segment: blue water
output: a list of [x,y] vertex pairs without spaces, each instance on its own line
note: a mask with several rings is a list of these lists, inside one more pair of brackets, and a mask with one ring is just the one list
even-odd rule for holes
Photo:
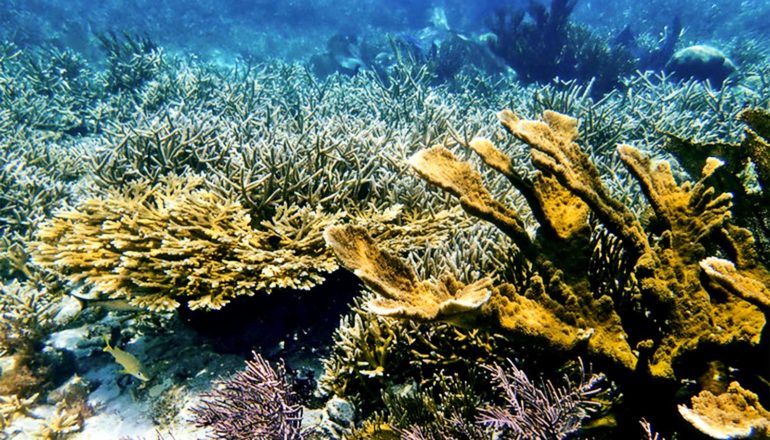
[[[147,0],[125,1],[108,0],[102,1],[4,0],[0,9],[0,40],[10,40],[21,46],[45,44],[74,49],[95,57],[99,54],[94,44],[94,34],[109,31],[145,34],[164,47],[208,57],[261,59],[271,57],[304,60],[323,48],[328,38],[338,32],[351,33],[373,39],[388,33],[413,33],[428,25],[433,7],[444,8],[449,26],[454,30],[470,35],[486,33],[488,18],[500,7],[525,8],[530,3],[525,0],[486,0],[405,1],[363,0],[273,1],[263,0],[245,1],[227,0],[161,1]],[[638,35],[659,36],[677,15],[681,18],[684,29],[683,43],[725,43],[735,41],[767,41],[770,35],[766,22],[770,16],[770,2],[758,0],[675,1],[657,0],[640,2],[631,0],[581,1],[577,3],[573,15],[575,21],[590,26],[609,39],[628,26]]]

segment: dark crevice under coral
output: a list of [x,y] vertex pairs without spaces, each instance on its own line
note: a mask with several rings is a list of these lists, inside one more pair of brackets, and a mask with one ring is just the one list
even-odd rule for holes
[[360,281],[347,270],[338,270],[329,275],[323,283],[307,291],[278,289],[270,294],[258,293],[253,296],[238,297],[216,313],[190,309],[185,307],[179,309],[180,319],[208,342],[219,353],[237,354],[247,358],[253,350],[260,353],[268,360],[284,359],[291,374],[305,375],[309,373],[317,376],[320,369],[320,358],[327,355],[330,349],[329,344],[342,316],[349,311],[353,299],[360,293]]

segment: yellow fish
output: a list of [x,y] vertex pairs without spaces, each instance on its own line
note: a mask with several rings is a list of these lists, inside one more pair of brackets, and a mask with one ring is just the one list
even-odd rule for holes
[[140,361],[133,355],[119,348],[115,348],[111,346],[109,336],[105,335],[104,338],[106,345],[103,350],[104,351],[111,354],[114,358],[116,363],[117,363],[123,367],[122,373],[131,375],[143,381],[148,381],[149,377],[146,373]]

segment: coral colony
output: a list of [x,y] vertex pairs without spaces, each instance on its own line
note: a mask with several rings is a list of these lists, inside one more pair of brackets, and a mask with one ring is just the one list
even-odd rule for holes
[[[56,7],[33,13],[25,2],[10,1],[0,31],[0,428],[7,439],[365,439],[398,440],[770,438],[770,57],[752,37],[766,30],[741,13],[709,28],[702,10],[683,1],[639,8],[639,23],[628,24],[619,5],[593,10],[575,0],[445,5],[446,9],[400,4],[381,9],[374,0],[339,6],[339,17],[328,17],[328,2],[320,0],[299,8],[280,1],[257,14],[275,21],[256,31],[243,5],[208,14],[206,2],[193,2],[186,14],[164,4],[165,17],[147,18],[108,3],[101,12],[76,6],[93,30],[71,21],[63,28]],[[214,23],[252,37],[252,48],[190,31]],[[276,43],[278,29],[307,27],[302,12],[319,16],[318,27]],[[192,57],[183,44],[159,31],[160,22],[182,33],[205,54]],[[339,24],[364,16],[372,22],[355,32]],[[127,28],[105,27],[118,13]]]

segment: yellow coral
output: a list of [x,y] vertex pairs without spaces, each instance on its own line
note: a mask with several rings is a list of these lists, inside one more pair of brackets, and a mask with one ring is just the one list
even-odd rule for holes
[[279,206],[274,216],[254,228],[248,211],[237,202],[202,188],[201,178],[169,177],[154,186],[137,182],[123,192],[113,192],[103,198],[85,200],[74,209],[61,212],[41,226],[30,248],[35,263],[76,283],[87,282],[96,293],[111,298],[127,298],[132,304],[155,310],[172,310],[185,300],[192,309],[218,309],[238,295],[253,295],[256,291],[283,288],[307,289],[321,282],[324,274],[338,268],[335,260],[324,247],[320,231],[340,216],[336,214],[328,214],[319,209]]
[[[336,270],[338,266],[333,254],[325,247],[322,231],[328,226],[350,216],[345,212],[328,213],[320,207],[277,206],[271,218],[256,222],[239,202],[204,188],[202,178],[168,176],[153,185],[145,182],[134,183],[122,192],[114,191],[101,198],[89,199],[43,223],[29,247],[33,262],[76,283],[84,282],[91,286],[94,295],[129,300],[131,304],[154,310],[173,310],[184,300],[191,309],[219,309],[236,297],[279,288],[308,289],[322,282],[325,274]],[[456,221],[457,212],[443,211],[432,216],[401,213],[399,206],[380,214],[370,207],[352,220],[369,228],[376,235],[386,237],[396,251],[430,243],[438,243],[447,233],[446,226]]]
[[21,398],[17,395],[0,395],[0,429],[4,429],[18,417],[29,415],[31,407],[37,399],[39,395],[35,394],[28,398]]
[[736,382],[732,382],[725,393],[717,395],[705,390],[698,395],[692,398],[692,408],[682,405],[677,406],[680,414],[697,429],[713,438],[720,439],[759,438],[768,438],[770,434],[770,412],[764,409],[760,403],[757,395],[744,389]]
[[[445,309],[472,315],[483,303],[486,311],[497,317],[499,326],[513,333],[532,337],[567,351],[583,341],[590,352],[628,370],[636,369],[639,353],[633,350],[612,296],[595,294],[588,268],[594,251],[588,239],[588,211],[592,212],[604,228],[618,238],[628,270],[625,285],[641,292],[640,300],[659,314],[647,318],[661,335],[655,340],[634,340],[645,356],[644,366],[653,376],[675,378],[673,364],[683,355],[708,344],[758,343],[766,320],[754,303],[763,307],[767,291],[756,287],[769,278],[765,270],[755,263],[749,232],[730,225],[731,194],[718,193],[706,182],[721,163],[713,158],[706,161],[699,181],[677,184],[666,161],[654,163],[634,148],[626,145],[618,147],[621,160],[639,182],[655,213],[655,221],[663,233],[649,234],[632,211],[610,195],[589,156],[574,142],[577,136],[577,120],[554,112],[544,112],[543,121],[522,120],[507,110],[498,115],[505,128],[529,146],[533,165],[541,172],[532,180],[516,173],[510,158],[485,139],[473,139],[468,145],[490,167],[504,174],[525,198],[541,227],[536,237],[530,237],[517,211],[494,199],[471,164],[461,161],[442,145],[415,153],[409,162],[421,178],[455,196],[468,213],[492,223],[509,236],[535,270],[522,286],[504,283],[490,289],[485,279],[483,286],[472,285],[454,289],[417,280],[411,268],[381,250],[362,231],[332,229],[327,239],[345,267],[351,268],[380,297],[372,303],[371,310],[381,314],[423,320],[441,319]],[[723,264],[718,267],[707,256],[706,243],[716,236],[745,269],[738,273]],[[733,294],[714,302],[701,279],[701,265],[714,284]],[[491,299],[480,293],[491,290]]]
[[33,434],[34,438],[42,440],[62,440],[71,434],[80,431],[83,426],[83,416],[78,408],[69,408],[64,405],[57,405],[53,415],[40,423],[37,429]]
[[355,274],[381,297],[369,303],[369,309],[378,315],[425,320],[455,320],[464,314],[476,312],[490,297],[491,280],[486,278],[465,286],[450,276],[446,276],[436,283],[428,281],[419,281],[412,268],[397,258],[379,249],[372,239],[363,228],[352,226],[335,226],[327,228],[324,234],[327,243],[346,267],[353,270]]

